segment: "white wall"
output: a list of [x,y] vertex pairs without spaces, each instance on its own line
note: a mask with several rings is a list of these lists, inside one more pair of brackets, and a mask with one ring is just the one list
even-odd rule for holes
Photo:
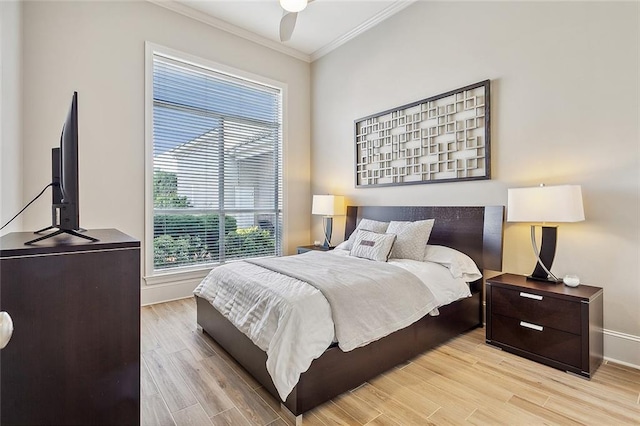
[[[23,145],[25,160],[22,174],[25,178],[23,200],[50,181],[50,149],[58,144],[60,132],[74,89],[79,93],[80,222],[84,228],[116,228],[144,241],[144,167],[145,161],[144,80],[145,40],[285,83],[288,87],[285,144],[285,228],[286,252],[293,253],[297,245],[308,243],[310,218],[310,150],[309,139],[310,77],[309,64],[250,42],[147,2],[30,2],[24,2],[24,130]],[[176,286],[143,286],[143,302],[188,296],[195,285],[192,280]],[[24,230],[36,230],[50,223],[50,196],[28,209],[23,225]]]
[[[418,2],[388,20],[312,64],[312,193],[346,194],[349,203],[363,205],[506,205],[507,188],[548,184],[582,184],[586,222],[560,226],[558,249],[553,271],[558,275],[577,273],[584,283],[604,287],[605,356],[640,366],[640,144],[638,96],[638,3],[514,2]],[[491,78],[492,180],[486,181],[365,189],[354,189],[353,120],[480,81]],[[506,224],[503,271],[529,274],[535,262],[526,224]],[[322,233],[320,219],[314,217],[312,238],[319,239]]]
[[[1,1],[0,6],[0,227],[8,222],[23,206],[22,191],[22,147],[21,143],[22,123],[22,112],[21,107],[22,85],[21,71],[22,67],[22,3],[15,1]],[[4,234],[16,231],[21,229],[22,217],[18,217],[0,233]],[[40,191],[36,191],[30,198],[34,196]]]

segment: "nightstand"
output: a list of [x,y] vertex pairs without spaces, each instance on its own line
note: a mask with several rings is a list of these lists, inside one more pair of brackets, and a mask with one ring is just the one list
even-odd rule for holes
[[530,280],[523,276],[511,274],[504,274],[486,280],[486,342],[501,349],[535,361],[585,377],[590,379],[603,360],[603,288],[583,285],[573,288],[560,284],[551,284]]
[[322,246],[311,245],[308,245],[304,246],[298,246],[297,249],[297,254],[301,254],[312,250],[321,251],[328,251],[333,249],[335,247],[329,247],[329,248]]

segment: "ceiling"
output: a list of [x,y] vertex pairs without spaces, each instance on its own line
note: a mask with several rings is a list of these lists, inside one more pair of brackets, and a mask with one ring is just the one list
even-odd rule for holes
[[291,39],[285,43],[279,41],[279,24],[284,11],[277,0],[151,0],[152,2],[271,48],[309,62],[315,60],[410,5],[416,0],[315,0],[298,14],[296,26]]

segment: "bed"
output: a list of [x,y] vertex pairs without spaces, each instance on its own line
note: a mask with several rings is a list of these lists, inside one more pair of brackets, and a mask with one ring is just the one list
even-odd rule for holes
[[[399,364],[458,335],[483,324],[482,283],[482,279],[470,283],[471,297],[464,298],[439,308],[439,316],[426,315],[416,322],[387,336],[366,345],[347,352],[333,345],[312,362],[308,370],[301,374],[299,380],[283,404],[293,415],[297,416],[353,388]],[[362,218],[380,221],[415,221],[427,219],[436,219],[429,240],[429,244],[451,247],[468,255],[476,264],[480,270],[486,269],[500,271],[502,267],[502,249],[504,210],[503,206],[465,207],[389,207],[349,206],[347,210],[345,240],[353,233]],[[277,399],[281,399],[266,366],[267,354],[240,331],[205,299],[196,296],[198,326],[215,340],[267,390]]]

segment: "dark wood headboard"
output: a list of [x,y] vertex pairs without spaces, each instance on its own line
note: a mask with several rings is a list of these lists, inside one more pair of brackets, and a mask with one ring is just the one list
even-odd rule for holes
[[345,232],[345,239],[349,237],[356,227],[358,222],[363,218],[381,221],[412,221],[428,219],[435,219],[434,227],[429,239],[429,244],[447,246],[467,254],[473,259],[481,270],[486,269],[497,271],[502,271],[503,230],[504,218],[504,206],[485,206],[479,207],[451,206],[419,206],[407,207],[385,206],[348,206]]

